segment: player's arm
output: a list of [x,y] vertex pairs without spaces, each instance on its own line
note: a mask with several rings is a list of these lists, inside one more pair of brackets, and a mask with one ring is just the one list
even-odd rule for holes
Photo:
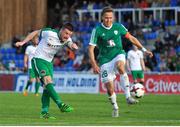
[[95,56],[94,51],[97,41],[97,37],[98,39],[97,34],[96,28],[95,27],[92,31],[89,45],[88,50],[90,61],[91,65],[93,69],[94,73],[100,73],[100,69],[95,59]]
[[142,57],[140,60],[140,63],[143,71],[147,70],[145,68],[145,66],[144,61]]
[[132,70],[130,68],[130,52],[127,53],[127,57],[126,66],[128,71]]
[[18,42],[17,41],[15,45],[18,47],[22,46],[34,38],[34,37],[39,35],[40,31],[41,30],[37,30],[35,31],[34,31],[27,35],[26,38],[22,41]]
[[137,38],[136,38],[128,32],[125,34],[125,37],[131,41],[131,43],[133,43],[135,45],[140,49],[151,57],[153,56],[152,52],[148,51],[147,49],[143,47],[141,43],[139,42]]
[[90,62],[93,68],[93,71],[96,73],[100,73],[100,69],[96,62],[94,54],[94,50],[95,46],[91,45],[90,44],[88,50],[89,54]]
[[26,72],[28,68],[28,57],[30,53],[30,51],[29,46],[28,46],[25,51],[24,60],[24,71]]
[[28,54],[25,54],[24,57],[24,71],[26,71],[28,67]]

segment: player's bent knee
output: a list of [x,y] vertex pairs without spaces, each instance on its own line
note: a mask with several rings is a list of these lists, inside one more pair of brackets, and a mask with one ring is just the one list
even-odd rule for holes
[[50,83],[53,83],[51,76],[45,76],[44,78],[43,76],[44,85],[46,85]]
[[125,66],[124,62],[120,61],[121,62],[117,62],[117,68],[120,74],[124,74],[125,72]]
[[124,67],[119,67],[118,70],[120,74],[125,74],[126,73]]
[[107,91],[108,95],[110,95],[111,96],[114,92],[113,82],[107,82],[109,83],[105,83],[105,84]]

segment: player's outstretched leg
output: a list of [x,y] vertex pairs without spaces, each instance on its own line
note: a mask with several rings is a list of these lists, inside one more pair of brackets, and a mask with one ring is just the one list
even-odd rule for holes
[[114,92],[109,98],[109,100],[113,107],[112,113],[112,117],[119,117],[119,112],[117,103],[116,98],[116,94]]
[[61,111],[64,112],[69,112],[73,111],[73,108],[70,106],[62,102],[59,95],[57,94],[54,88],[52,83],[50,83],[46,85],[46,89],[47,89],[50,96],[53,100],[58,106]]
[[64,103],[62,103],[60,107],[59,105],[59,107],[62,113],[63,112],[72,112],[73,110],[73,108],[71,106]]
[[54,117],[49,115],[51,114],[48,113],[49,109],[50,101],[50,97],[48,92],[45,88],[43,91],[41,100],[42,104],[42,110],[40,116],[41,119],[57,119]]
[[117,109],[113,109],[112,113],[112,117],[119,117],[119,110]]
[[48,91],[45,89],[44,88],[41,99],[42,107],[41,113],[47,113],[49,111],[50,101],[50,97]]
[[135,104],[139,102],[139,101],[131,97],[130,90],[129,79],[127,73],[122,74],[120,75],[121,83],[122,86],[125,92],[126,100],[128,104]]

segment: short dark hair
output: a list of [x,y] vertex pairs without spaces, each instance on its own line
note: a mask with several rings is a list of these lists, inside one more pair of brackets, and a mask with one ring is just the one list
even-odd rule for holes
[[107,12],[112,12],[113,13],[114,12],[112,7],[108,6],[106,7],[104,7],[101,13],[101,17],[102,16]]
[[70,23],[65,23],[64,25],[63,23],[62,29],[66,28],[67,29],[71,31],[75,30],[74,29],[73,25]]

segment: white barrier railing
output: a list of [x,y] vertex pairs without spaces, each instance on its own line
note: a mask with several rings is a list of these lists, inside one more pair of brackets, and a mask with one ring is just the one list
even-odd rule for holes
[[[132,12],[132,19],[134,23],[138,21],[141,22],[143,17],[143,13],[147,11],[151,11],[153,13],[153,17],[154,19],[158,19],[158,16],[161,21],[165,19],[163,19],[163,15],[164,15],[166,11],[170,11],[170,10],[174,11],[174,19],[176,24],[177,24],[178,18],[178,12],[180,12],[180,8],[178,7],[155,7],[151,8],[132,8],[114,9],[115,14],[116,13],[118,13],[117,16],[118,17],[117,20],[118,22],[122,22],[122,13],[125,12]],[[79,19],[81,22],[84,13],[85,13],[89,12],[91,15],[94,21],[96,19],[96,15],[97,13],[98,21],[101,21],[101,13],[102,9],[85,10],[79,9],[77,11],[79,15]],[[136,15],[137,13],[137,17]],[[157,15],[158,14],[160,15]]]

